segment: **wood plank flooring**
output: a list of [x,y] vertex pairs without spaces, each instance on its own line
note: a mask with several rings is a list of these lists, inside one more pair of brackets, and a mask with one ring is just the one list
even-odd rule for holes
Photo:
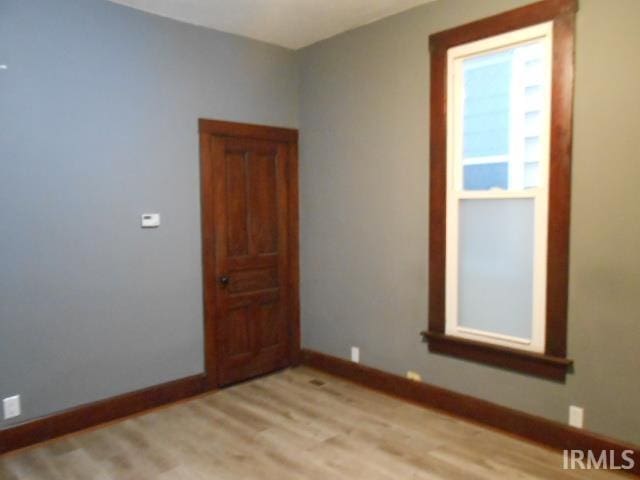
[[266,480],[395,479],[614,479],[627,477],[604,471],[563,471],[561,454],[519,440],[492,430],[401,401],[304,367],[299,367],[117,422],[0,457],[0,480],[153,480],[254,479]]

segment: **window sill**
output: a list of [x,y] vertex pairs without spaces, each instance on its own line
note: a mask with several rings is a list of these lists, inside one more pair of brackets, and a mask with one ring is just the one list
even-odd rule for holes
[[557,381],[564,382],[566,373],[573,361],[566,358],[557,357],[489,344],[438,333],[425,331],[420,333],[428,343],[430,352],[453,356],[524,373]]

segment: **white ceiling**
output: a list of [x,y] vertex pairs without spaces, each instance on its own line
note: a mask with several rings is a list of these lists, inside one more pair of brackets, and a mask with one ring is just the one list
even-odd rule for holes
[[434,0],[110,0],[117,3],[178,20],[248,37],[293,49],[298,49],[337,34]]

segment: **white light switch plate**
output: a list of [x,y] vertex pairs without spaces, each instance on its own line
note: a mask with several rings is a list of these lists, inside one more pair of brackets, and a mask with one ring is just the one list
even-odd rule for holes
[[141,224],[142,228],[155,228],[159,227],[160,223],[160,214],[156,213],[145,213],[141,215]]
[[3,399],[3,411],[5,420],[19,416],[21,413],[20,398],[19,394],[14,396],[8,397]]

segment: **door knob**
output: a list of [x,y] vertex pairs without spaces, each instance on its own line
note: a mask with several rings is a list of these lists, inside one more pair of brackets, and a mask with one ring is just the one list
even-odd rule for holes
[[226,287],[228,284],[230,280],[231,279],[227,276],[220,276],[219,279],[220,284],[224,287]]

